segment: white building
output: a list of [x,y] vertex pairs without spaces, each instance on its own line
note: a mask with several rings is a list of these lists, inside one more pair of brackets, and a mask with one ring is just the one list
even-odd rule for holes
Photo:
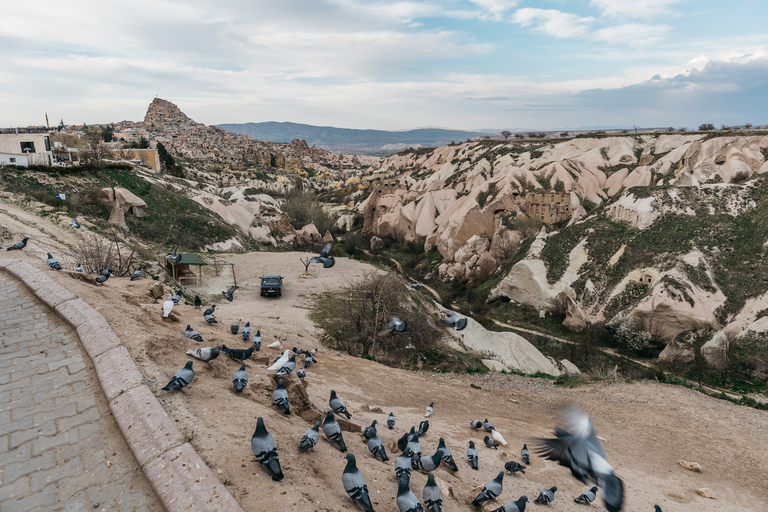
[[49,166],[53,164],[52,150],[52,146],[49,135],[45,133],[14,133],[10,134],[0,134],[0,165],[45,165]]

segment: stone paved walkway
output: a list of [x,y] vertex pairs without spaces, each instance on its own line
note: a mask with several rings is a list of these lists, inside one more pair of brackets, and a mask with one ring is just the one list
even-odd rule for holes
[[40,303],[19,283],[4,272],[0,273],[0,512],[25,511],[162,511],[162,508],[124,440],[113,419],[87,355],[83,351],[76,334],[44,305]]

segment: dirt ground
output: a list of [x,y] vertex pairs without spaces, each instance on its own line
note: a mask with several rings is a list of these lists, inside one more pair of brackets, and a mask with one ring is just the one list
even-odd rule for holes
[[[548,436],[559,423],[558,412],[567,404],[575,404],[590,414],[610,460],[625,483],[627,511],[652,511],[654,503],[668,511],[768,511],[768,414],[679,387],[648,382],[599,384],[570,389],[556,388],[547,380],[496,374],[475,376],[399,370],[338,353],[321,345],[317,329],[306,316],[314,294],[342,286],[346,280],[374,268],[342,257],[331,270],[312,265],[310,278],[301,278],[300,253],[254,253],[224,256],[235,263],[239,288],[230,304],[219,293],[230,284],[227,276],[211,282],[202,295],[206,301],[216,296],[218,325],[208,326],[199,310],[184,304],[174,307],[175,321],[162,318],[162,299],[154,301],[147,292],[154,281],[148,277],[131,283],[127,278],[111,278],[101,287],[75,273],[48,271],[51,276],[102,312],[132,354],[151,389],[199,453],[247,511],[316,511],[356,510],[341,486],[344,456],[323,439],[312,453],[300,453],[297,447],[304,430],[311,427],[315,410],[326,411],[331,388],[346,402],[354,424],[362,428],[375,419],[391,459],[387,464],[371,458],[360,432],[343,432],[349,451],[356,455],[377,511],[397,511],[393,445],[402,434],[423,419],[425,406],[436,401],[429,432],[421,439],[425,454],[434,453],[439,437],[444,437],[460,469],[455,475],[442,466],[435,473],[444,490],[444,510],[471,510],[470,501],[511,459],[520,462],[519,449],[537,437]],[[264,341],[261,352],[247,362],[250,383],[242,396],[234,393],[230,377],[240,364],[220,355],[211,369],[195,359],[195,379],[185,393],[161,391],[174,372],[188,360],[185,350],[224,343],[234,348],[248,348],[248,343],[230,333],[229,323],[250,321],[254,330],[261,329]],[[556,500],[549,506],[551,510],[576,511],[588,509],[572,500],[590,486],[574,480],[567,469],[534,455],[525,475],[506,475],[498,506],[526,494],[532,502],[542,488],[557,485]],[[67,245],[80,233],[0,202],[0,223],[13,236],[34,235],[27,250],[1,253],[45,268],[45,252]],[[277,337],[283,338],[283,348],[319,348],[317,363],[307,370],[306,392],[311,404],[304,404],[294,375],[287,379],[294,414],[286,417],[271,404],[274,384],[266,367],[281,351],[265,347]],[[260,415],[275,439],[285,479],[274,483],[252,458],[249,441]],[[489,418],[510,445],[493,451],[482,444],[485,433],[470,429],[470,420]],[[261,273],[279,273],[285,277],[285,292],[281,298],[259,298],[258,286]],[[467,441],[474,440],[480,453],[480,471],[472,471],[465,459]],[[420,498],[427,476],[414,471],[410,486]],[[197,343],[182,336],[186,323],[201,332],[205,343]],[[701,464],[703,472],[692,473],[679,465],[680,459]],[[398,421],[392,432],[385,427],[386,415],[392,410]],[[701,498],[695,489],[710,487],[717,499]],[[603,510],[600,494],[592,509]]]

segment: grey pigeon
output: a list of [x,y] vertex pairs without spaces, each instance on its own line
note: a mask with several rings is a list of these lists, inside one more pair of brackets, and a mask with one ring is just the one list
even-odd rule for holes
[[365,512],[373,512],[373,510],[367,486],[362,472],[357,468],[354,454],[346,454],[347,464],[343,472],[342,479],[342,483],[345,490],[354,503]]
[[441,454],[438,452],[430,456],[423,456],[418,460],[417,465],[417,469],[421,471],[429,473],[436,470],[440,466],[441,460]]
[[308,263],[323,263],[324,268],[328,268],[332,267],[335,263],[334,257],[330,255],[332,248],[332,243],[330,242],[325,245],[321,251],[319,256],[311,258]]
[[389,319],[384,327],[378,332],[377,336],[385,336],[393,332],[397,332],[401,333],[407,331],[407,323],[398,317],[394,316]]
[[237,335],[239,331],[240,327],[239,323],[231,323],[230,326],[231,333],[234,335]]
[[502,471],[493,480],[489,481],[475,499],[470,503],[474,506],[479,506],[488,501],[494,500],[502,493],[503,487],[502,481],[503,481],[504,472]]
[[442,491],[437,485],[435,481],[434,475],[430,473],[426,484],[423,491],[423,499],[426,510],[430,512],[442,512]]
[[263,418],[259,417],[257,421],[257,426],[251,440],[251,445],[252,451],[257,460],[272,478],[275,482],[281,480],[284,476],[281,470],[276,446],[272,435],[267,432],[264,423]]
[[182,290],[177,290],[176,293],[171,299],[175,304],[177,304],[181,301],[182,297]]
[[473,420],[470,424],[471,427],[476,430],[483,428],[483,422],[482,422],[478,420]]
[[554,495],[558,488],[553,486],[552,488],[546,489],[541,490],[540,494],[534,501],[535,503],[544,504],[548,504],[554,501],[555,496]]
[[441,456],[441,461],[448,465],[452,472],[456,472],[459,470],[453,458],[449,448],[447,447],[443,438],[441,437],[439,440],[437,451]]
[[297,369],[296,375],[298,378],[303,379],[306,377],[306,371],[303,369],[299,369],[298,371]]
[[188,338],[189,338],[198,342],[202,342],[204,340],[203,339],[201,335],[198,331],[192,329],[190,324],[188,324],[184,333],[184,335]]
[[178,370],[166,386],[161,389],[168,391],[176,389],[181,390],[190,384],[194,377],[194,372],[192,369],[193,361],[190,360],[186,363],[184,368]]
[[106,275],[101,274],[103,275],[98,275],[95,279],[96,283],[102,284],[106,282],[109,277],[110,276]]
[[237,288],[237,286],[234,286],[225,291],[222,291],[222,295],[226,298],[227,301],[232,302],[233,300],[233,295],[235,291]]
[[434,402],[431,402],[427,407],[425,411],[425,417],[429,417],[433,414],[434,408]]
[[474,470],[478,470],[478,452],[474,445],[474,441],[469,441],[469,446],[467,450],[467,459],[470,465]]
[[335,421],[333,412],[329,410],[323,421],[322,426],[324,434],[331,444],[342,452],[347,451],[343,438],[339,424]]
[[241,334],[243,341],[248,341],[250,337],[251,331],[250,322],[247,322],[243,327],[241,330]]
[[411,438],[407,445],[407,447],[411,452],[412,467],[415,469],[419,469],[419,463],[421,459],[422,455],[422,447],[419,441],[418,433],[416,433]]
[[210,369],[211,367],[211,361],[217,358],[221,350],[221,346],[219,345],[213,347],[204,347],[192,350],[187,350],[186,353],[195,357],[207,363]]
[[112,273],[112,269],[110,268],[105,269],[101,268],[99,270],[99,274],[108,277],[114,277],[114,275]]
[[250,358],[253,351],[253,347],[246,349],[231,349],[225,345],[221,345],[221,352],[223,353],[234,361],[243,362]]
[[292,346],[292,352],[298,355],[301,355],[305,353],[305,351],[294,346],[293,348]]
[[483,423],[483,427],[486,431],[490,433],[494,430],[495,430],[493,426],[488,420],[487,418],[486,418]]
[[[288,375],[294,370],[296,366],[295,359],[295,353],[291,358],[280,367],[275,374],[275,376],[281,376]],[[251,347],[249,350],[253,351],[255,347]]]
[[411,427],[410,432],[404,434],[397,442],[398,449],[401,451],[405,450],[408,443],[412,438],[415,433],[415,427]]
[[370,426],[366,427],[363,431],[363,435],[366,439],[370,439],[377,436],[377,431],[376,426],[377,420],[374,419],[371,424]]
[[527,444],[524,444],[524,446],[521,450],[521,457],[526,465],[530,465],[530,454],[528,449],[527,448]]
[[130,279],[132,281],[139,279],[142,275],[143,273],[140,265],[138,267],[133,273]]
[[179,246],[174,246],[174,247],[169,255],[171,258],[175,258],[177,255],[177,247]]
[[16,250],[21,250],[25,248],[29,239],[28,237],[24,237],[21,241],[15,243],[9,247],[8,246],[7,251]]
[[245,369],[244,363],[240,368],[240,369],[233,373],[232,378],[232,382],[236,392],[240,393],[244,390],[247,385],[248,381],[248,375]]
[[315,362],[314,357],[313,359],[312,355],[307,352],[305,352],[305,357],[304,368],[308,368],[311,364]]
[[386,422],[388,427],[390,430],[394,428],[396,421],[396,420],[392,412],[390,412]]
[[262,342],[262,338],[260,332],[260,330],[257,330],[256,333],[253,338],[253,345],[256,351],[260,351],[261,346]]
[[409,489],[409,483],[404,481],[400,481],[399,484],[396,502],[400,512],[424,512],[424,510],[416,495]]
[[654,512],[663,512],[660,506],[658,505],[654,505]]
[[75,217],[71,218],[71,223],[69,227],[77,229],[80,229],[81,227],[81,226],[77,221]]
[[584,491],[581,495],[574,499],[575,503],[586,504],[592,503],[596,499],[596,495],[598,491],[598,487],[594,486],[591,489]]
[[388,461],[389,459],[386,453],[385,447],[380,437],[374,436],[368,439],[367,443],[369,450],[374,457],[384,462]]
[[291,415],[290,408],[289,397],[287,391],[284,387],[283,378],[278,380],[277,388],[273,392],[273,400],[275,404],[283,410],[284,415]]
[[299,448],[301,451],[313,450],[314,446],[316,446],[319,440],[319,429],[321,424],[318,420],[312,428],[306,430],[300,441]]
[[56,258],[51,255],[51,253],[47,253],[48,258],[47,259],[47,263],[49,267],[57,271],[62,269],[61,265],[60,264]]
[[457,330],[463,330],[467,325],[467,318],[463,318],[458,316],[455,312],[449,311],[445,318],[441,319],[439,323],[444,326],[453,327]]
[[526,507],[528,500],[527,496],[522,496],[516,501],[510,502],[495,510],[492,512],[524,512]]
[[514,474],[518,472],[525,474],[525,466],[522,465],[515,461],[512,461],[505,463],[505,469],[512,474]]
[[395,459],[395,475],[398,482],[404,480],[407,484],[410,480],[412,468],[411,453],[407,447],[402,453],[402,454]]
[[484,438],[484,442],[487,447],[495,449],[498,449],[498,443],[493,439],[489,436],[486,435]]
[[623,481],[615,475],[613,468],[607,460],[606,456],[592,423],[587,415],[575,409],[570,409],[565,414],[571,433],[561,428],[556,429],[554,439],[540,439],[537,451],[549,460],[553,460],[570,469],[573,476],[586,484],[591,478],[603,489],[603,498],[608,512],[619,512],[623,505]]
[[84,271],[84,270],[80,263],[77,263],[77,266],[75,267],[75,271],[81,273],[85,272]]
[[204,316],[213,315],[215,312],[216,305],[215,304],[213,305],[204,311]]
[[310,355],[314,356],[313,357],[317,354],[318,350],[318,348],[316,348],[309,351]]
[[200,295],[195,295],[194,301],[194,305],[197,309],[201,308],[202,304],[202,302],[199,296]]
[[425,420],[420,422],[419,426],[418,433],[420,437],[427,433],[429,429],[429,420]]
[[204,315],[204,321],[209,324],[213,324],[218,323],[218,322],[212,314],[208,314],[210,315]]
[[337,414],[344,415],[347,419],[351,419],[351,415],[348,411],[344,403],[336,394],[335,390],[331,390],[330,394],[329,405],[333,411]]

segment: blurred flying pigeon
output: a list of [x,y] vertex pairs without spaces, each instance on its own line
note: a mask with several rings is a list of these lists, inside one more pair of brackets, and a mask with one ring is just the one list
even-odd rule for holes
[[431,512],[442,512],[442,491],[437,485],[435,481],[434,475],[430,473],[426,484],[423,490],[423,496],[424,506],[426,507],[426,511]]
[[193,361],[189,360],[186,364],[184,368],[178,370],[166,386],[162,389],[167,391],[175,389],[181,390],[183,393],[183,388],[190,384],[194,377],[194,372],[192,369]]
[[81,227],[81,226],[77,221],[75,217],[71,218],[71,223],[69,227],[77,229],[80,229]]
[[623,503],[623,481],[616,476],[612,467],[608,462],[604,451],[592,423],[587,415],[577,409],[571,409],[565,412],[566,423],[571,430],[570,434],[566,429],[559,428],[555,430],[556,439],[539,439],[537,451],[549,460],[553,460],[570,469],[573,476],[585,483],[591,480],[596,481],[599,487],[603,488],[603,497],[605,505],[609,512],[617,512],[621,510]]
[[207,314],[209,315],[204,315],[204,321],[209,324],[213,324],[218,323],[218,322],[212,314]]
[[434,402],[431,402],[427,407],[425,411],[425,415],[424,416],[428,418],[429,417],[433,414],[434,408]]
[[299,449],[303,451],[312,450],[319,440],[319,429],[321,424],[318,420],[312,428],[306,430],[300,441]]
[[232,286],[234,287],[230,287],[227,291],[222,291],[222,295],[226,298],[227,301],[232,302],[233,300],[233,295],[235,291],[237,288],[237,286]]
[[420,422],[418,430],[418,433],[420,437],[424,435],[429,429],[429,420],[425,420]]
[[411,437],[411,438],[406,447],[411,453],[412,468],[417,469],[419,468],[419,463],[421,459],[423,450],[417,433]]
[[489,422],[487,418],[486,418],[483,423],[483,427],[487,432],[491,433],[494,429],[493,425]]
[[[95,279],[95,282],[101,284],[105,283],[109,277],[109,275],[105,275],[101,274],[102,275],[98,275]],[[163,315],[166,317],[167,317],[167,315]]]
[[141,266],[139,266],[133,273],[130,279],[132,281],[140,278],[141,277],[143,272],[142,271]]
[[250,358],[253,351],[254,351],[253,347],[246,349],[231,349],[225,345],[221,345],[221,352],[226,355],[234,361],[243,362]]
[[248,341],[250,337],[251,331],[250,322],[247,322],[243,327],[241,330],[241,334],[243,341]]
[[390,412],[386,422],[388,427],[390,430],[394,428],[396,421],[396,420],[392,412]]
[[267,345],[268,348],[274,348],[276,349],[281,347],[282,343],[280,339],[279,339],[274,342],[270,344]]
[[373,512],[373,510],[367,486],[362,472],[357,468],[354,454],[346,454],[347,464],[343,472],[342,479],[342,483],[345,490],[354,503],[365,512]]
[[503,437],[497,430],[493,429],[491,432],[491,434],[494,440],[505,447],[508,444]]
[[494,439],[489,436],[486,435],[484,438],[484,442],[487,447],[495,449],[498,449],[498,444]]
[[584,491],[581,495],[573,500],[577,503],[584,504],[588,504],[593,502],[596,498],[597,490],[598,492],[598,487],[594,486],[591,489]]
[[301,369],[297,370],[296,374],[298,378],[303,379],[306,377],[306,372],[304,369]]
[[446,317],[440,320],[439,323],[444,326],[450,327],[454,327],[457,331],[462,330],[467,326],[467,318],[459,317],[454,311],[449,311],[446,315]]
[[342,452],[346,452],[347,450],[341,431],[339,424],[335,421],[333,411],[328,411],[326,416],[323,421],[322,426],[324,434],[331,444]]
[[262,342],[262,338],[260,332],[260,330],[257,330],[256,333],[253,338],[253,344],[255,348],[256,351],[260,351],[261,346]]
[[272,435],[267,432],[262,417],[258,417],[257,426],[251,440],[251,445],[252,451],[257,460],[271,477],[275,481],[281,480],[284,476],[281,469],[275,443]]
[[555,496],[554,495],[558,488],[553,486],[552,488],[546,489],[541,490],[540,494],[534,501],[535,503],[544,504],[548,504],[554,501]]
[[411,451],[406,448],[400,456],[396,457],[395,462],[395,471],[396,479],[400,482],[404,480],[407,484],[409,482],[412,470]]
[[467,450],[467,459],[470,465],[474,470],[478,470],[478,452],[475,446],[473,441],[469,441],[469,446]]
[[290,351],[286,349],[284,353],[279,357],[276,362],[266,369],[270,371],[275,371],[280,369],[287,361],[288,363]]
[[304,368],[308,368],[313,362],[315,362],[313,357],[307,352],[305,352],[305,357]]
[[530,454],[528,449],[527,448],[527,444],[524,444],[524,446],[521,450],[521,457],[526,465],[530,465]]
[[439,440],[437,451],[441,456],[441,460],[447,465],[448,465],[451,471],[457,472],[459,470],[453,458],[449,448],[447,447],[443,438],[441,437]]
[[194,302],[194,306],[198,309],[200,309],[202,305],[202,302],[199,296],[200,295],[195,295]]
[[[169,296],[163,304],[163,317],[168,318],[174,307],[175,303],[172,299],[172,297],[169,293]],[[106,282],[107,276],[100,275],[96,279],[98,283],[99,278],[103,278]]]
[[84,271],[83,268],[80,263],[77,263],[77,266],[75,267],[75,271],[81,273],[85,272]]
[[211,365],[211,361],[219,356],[222,347],[218,345],[214,347],[204,347],[196,349],[191,349],[186,351],[187,354],[197,358],[207,363],[210,369]]
[[483,422],[482,422],[478,420],[475,420],[471,421],[470,425],[473,429],[477,430],[481,428],[483,428]]
[[283,378],[278,380],[277,388],[273,392],[273,400],[275,404],[283,410],[284,415],[291,415],[290,409],[289,398],[287,391],[284,387]]
[[198,342],[202,342],[204,340],[203,339],[201,335],[198,331],[192,329],[190,324],[188,324],[184,333],[184,335],[188,338],[189,338]]
[[171,252],[168,256],[172,258],[175,258],[177,255],[177,246],[174,246],[174,247]]
[[477,507],[488,501],[494,500],[502,493],[503,487],[502,481],[503,481],[504,472],[503,471],[498,474],[496,478],[488,482],[477,497],[473,500],[471,504]]
[[232,323],[231,325],[230,323],[230,328],[231,332],[233,335],[237,335],[239,331],[240,327],[239,323]]
[[214,304],[203,312],[204,316],[213,315],[215,312],[216,304]]
[[527,496],[522,495],[517,501],[510,502],[495,510],[492,512],[524,512],[526,507],[528,500]]
[[363,437],[364,435],[365,439],[370,439],[377,436],[377,431],[376,426],[377,420],[374,419],[371,424],[371,425],[365,428],[363,432]]
[[302,349],[300,349],[296,347],[292,347],[292,352],[298,355],[301,355],[307,353]]
[[374,436],[369,438],[367,442],[368,448],[371,453],[375,458],[380,460],[384,462],[388,461],[389,459],[386,453],[385,447],[382,440],[378,436]]
[[396,502],[400,512],[424,512],[424,510],[416,495],[409,489],[409,483],[400,480]]
[[244,390],[247,385],[248,381],[248,375],[245,369],[244,363],[240,368],[240,369],[233,373],[232,378],[232,382],[236,392],[240,393]]
[[335,263],[334,257],[330,255],[332,248],[332,243],[330,242],[325,245],[321,251],[319,256],[314,257],[309,260],[309,263],[323,263],[324,268],[328,268],[332,267]]
[[399,318],[394,316],[388,320],[386,325],[378,332],[377,336],[385,336],[393,332],[405,332],[407,328],[407,323]]
[[182,290],[177,290],[175,295],[171,297],[173,301],[176,305],[177,304],[181,301],[182,297]]
[[438,452],[430,456],[422,456],[417,462],[417,469],[424,472],[429,473],[436,470],[440,465],[441,461],[441,454]]
[[506,462],[504,466],[506,470],[512,474],[514,474],[518,472],[525,474],[525,466],[524,466],[519,463],[515,461]]
[[48,258],[47,259],[47,263],[49,267],[57,271],[62,269],[61,265],[60,264],[56,258],[51,255],[51,253],[47,253]]
[[15,243],[11,246],[7,248],[7,251],[16,250],[20,250],[25,248],[27,244],[27,242],[29,238],[28,237],[24,237],[21,241]]
[[344,415],[347,419],[351,419],[351,415],[348,411],[346,406],[342,400],[337,396],[335,390],[331,390],[330,394],[329,405],[333,411],[337,414]]
[[[284,363],[282,367],[279,368],[275,374],[275,376],[286,376],[290,374],[294,370],[296,366],[295,359],[296,355],[292,355],[288,361]],[[251,347],[249,350],[253,351],[255,347]]]

